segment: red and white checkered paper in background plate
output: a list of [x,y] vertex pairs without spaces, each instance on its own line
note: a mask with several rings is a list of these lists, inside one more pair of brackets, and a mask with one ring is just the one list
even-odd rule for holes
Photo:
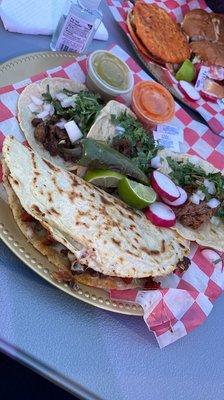
[[[111,297],[118,300],[133,301],[142,305],[144,312],[144,319],[149,329],[154,332],[161,348],[183,336],[204,322],[211,310],[214,302],[219,296],[224,288],[224,273],[218,265],[215,267],[202,257],[198,246],[192,244],[191,253],[191,266],[182,276],[176,272],[161,280],[162,289],[137,292],[136,290],[120,291],[115,290],[111,291]],[[14,135],[19,141],[24,142],[24,137],[19,127],[16,117],[17,100],[19,95],[25,86],[32,82],[40,80],[47,76],[56,77],[63,77],[73,79],[83,83],[85,79],[86,69],[86,55],[73,62],[44,72],[18,83],[12,84],[0,89],[0,142],[1,148],[5,136]],[[196,154],[209,161],[219,169],[223,169],[224,139],[216,135],[207,127],[193,120],[177,103],[176,112],[171,124],[183,129],[186,151],[190,154]],[[115,44],[110,50],[126,62],[133,71],[135,82],[151,79],[134,61],[131,57]],[[0,196],[6,200],[2,182],[2,174],[0,174]]]
[[[182,98],[185,104],[189,105],[193,109],[197,111],[205,120],[214,132],[224,137],[224,108],[217,103],[215,103],[201,99],[197,101],[191,101],[185,98],[178,88],[177,81],[167,68],[158,65],[153,62],[146,56],[138,50],[141,55],[141,57],[147,66],[148,63],[150,70],[150,65],[157,65],[157,74],[159,71],[159,79],[161,83],[164,82],[164,84],[167,88],[171,87],[178,93],[178,97]],[[192,9],[200,8],[210,12],[211,10],[207,6],[204,0],[145,0],[147,4],[153,3],[166,10],[172,17],[178,23],[182,22],[184,15]],[[123,0],[106,0],[114,18],[119,24],[122,29],[127,35],[132,43],[133,43],[129,33],[126,21],[128,12],[133,8],[133,4],[129,1]]]

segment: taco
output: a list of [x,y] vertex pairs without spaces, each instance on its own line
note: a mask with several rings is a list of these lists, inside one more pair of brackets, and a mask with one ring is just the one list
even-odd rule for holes
[[163,150],[159,152],[162,164],[159,170],[169,176],[173,181],[187,192],[187,200],[182,206],[172,207],[177,219],[174,229],[185,238],[189,240],[194,241],[203,246],[208,246],[220,251],[224,251],[224,176],[222,172],[214,167],[209,163],[196,156],[186,155],[181,155],[167,150]]
[[38,152],[41,156],[53,162],[57,165],[67,168],[74,167],[68,157],[66,158],[60,151],[59,144],[67,148],[71,148],[74,142],[87,134],[90,128],[102,107],[102,102],[99,95],[89,92],[84,85],[68,79],[60,78],[47,78],[38,83],[33,83],[27,86],[20,95],[18,102],[18,118],[20,126],[29,144],[33,150]]
[[4,173],[4,182],[13,214],[19,227],[30,242],[55,265],[55,278],[72,283],[81,283],[106,289],[117,287],[121,288],[138,287],[144,287],[148,279],[169,274],[181,264],[188,265],[189,243],[176,232],[168,229],[160,229],[148,222],[143,213],[135,211],[116,198],[84,181],[77,176],[43,159],[36,153],[25,147],[12,137],[7,137],[4,142],[3,149]]

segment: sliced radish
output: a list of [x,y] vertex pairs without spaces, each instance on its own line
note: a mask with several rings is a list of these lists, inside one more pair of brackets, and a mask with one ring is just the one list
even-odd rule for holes
[[152,168],[153,168],[157,169],[161,167],[161,160],[160,156],[156,156],[151,159],[151,164]]
[[66,123],[65,123],[64,127],[66,130],[68,135],[71,142],[72,143],[73,143],[78,140],[82,138],[83,135],[78,126],[75,122],[76,121],[70,121]]
[[37,113],[37,118],[41,118],[42,119],[46,118],[50,115],[48,111],[45,110],[43,111],[38,114]]
[[32,95],[30,96],[32,101],[35,105],[39,106],[43,105],[43,100],[35,96]]
[[188,82],[182,80],[178,82],[178,86],[180,90],[185,96],[187,98],[191,101],[196,101],[200,99],[201,97],[198,91]]
[[167,228],[171,227],[175,225],[176,219],[175,215],[172,209],[168,206],[161,202],[156,202],[152,204],[151,204],[145,212],[146,216],[154,225],[162,227],[167,227]]
[[209,101],[214,103],[217,102],[218,98],[217,96],[211,93],[204,90],[202,90],[199,92],[201,96],[204,100]]
[[153,171],[151,175],[151,185],[158,195],[170,201],[174,201],[180,197],[180,193],[177,186],[174,183],[169,177],[162,173],[158,171]]
[[215,266],[218,267],[223,268],[223,261],[219,254],[219,253],[212,249],[208,248],[205,248],[201,250],[201,253],[204,258]]
[[219,206],[220,205],[220,201],[218,199],[214,198],[210,199],[207,203],[207,205],[211,208],[215,208]]
[[40,111],[40,106],[38,106],[32,102],[32,103],[29,104],[28,107],[32,113],[37,113],[35,112],[39,113]]
[[183,205],[186,201],[188,197],[188,196],[185,190],[178,186],[177,187],[180,193],[180,197],[177,199],[173,201],[172,202],[164,198],[161,199],[167,204],[173,206],[178,206]]

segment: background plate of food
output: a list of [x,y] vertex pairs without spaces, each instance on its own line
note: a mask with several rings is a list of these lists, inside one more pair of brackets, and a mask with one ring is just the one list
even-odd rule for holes
[[212,12],[203,0],[175,0],[165,1],[139,0],[135,2],[108,0],[109,7],[115,19],[127,35],[135,51],[143,63],[156,79],[161,83],[178,99],[201,114],[214,132],[218,134],[223,134],[224,113],[224,14],[216,14]]

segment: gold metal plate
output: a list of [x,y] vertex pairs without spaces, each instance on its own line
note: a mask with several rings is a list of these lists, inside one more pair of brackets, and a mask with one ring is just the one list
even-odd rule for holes
[[[11,250],[29,267],[39,275],[50,283],[72,296],[87,303],[109,311],[130,315],[142,316],[143,312],[141,307],[135,304],[131,304],[124,302],[119,302],[111,301],[107,292],[96,288],[92,288],[84,285],[80,285],[76,288],[71,288],[66,284],[57,282],[52,278],[52,274],[55,269],[53,265],[30,244],[27,241],[17,226],[12,215],[10,208],[4,201],[0,199],[0,237]],[[70,53],[52,52],[39,52],[25,55],[11,60],[5,63],[0,66],[0,81],[2,86],[21,81],[31,76],[51,68],[56,67],[64,63],[69,59],[74,58],[74,54]]]

